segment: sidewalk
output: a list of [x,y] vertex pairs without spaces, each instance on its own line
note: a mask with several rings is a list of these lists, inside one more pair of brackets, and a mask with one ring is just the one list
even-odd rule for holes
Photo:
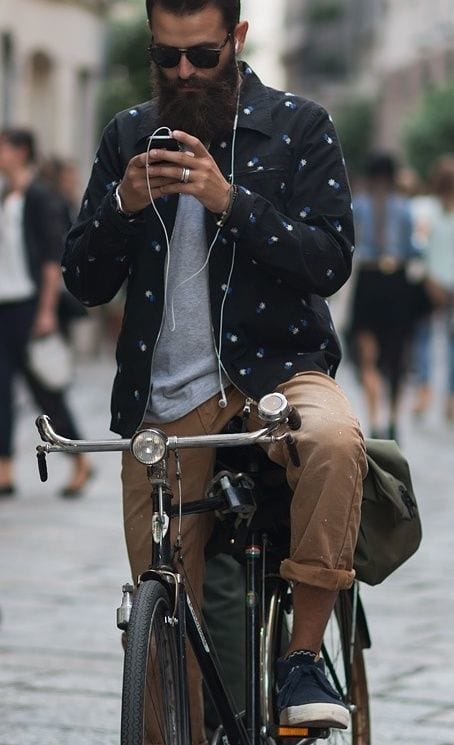
[[[414,745],[419,742],[434,745],[454,745],[454,628],[454,596],[452,590],[454,563],[452,528],[454,521],[453,478],[454,424],[448,424],[443,418],[442,384],[443,352],[438,342],[436,349],[435,395],[432,408],[422,420],[416,421],[411,414],[411,390],[407,390],[403,406],[400,444],[409,462],[423,527],[423,540],[417,553],[381,585],[374,587],[362,586],[361,592],[367,615],[373,647],[365,653],[371,698],[373,745]],[[362,425],[366,429],[363,402],[349,367],[345,365],[340,372],[339,381],[345,387],[359,414]]]
[[[83,499],[62,500],[56,493],[66,480],[69,464],[64,456],[53,454],[48,457],[49,480],[46,485],[39,482],[34,449],[39,440],[33,424],[35,415],[24,401],[17,441],[20,445],[18,480],[20,491],[17,498],[0,502],[0,609],[0,745],[118,745],[119,735],[122,658],[120,634],[115,625],[115,611],[121,600],[121,585],[129,576],[122,533],[119,473],[120,455],[93,456],[96,472]],[[108,437],[108,411],[112,366],[104,360],[81,368],[72,398],[75,403],[82,431],[89,437]]]

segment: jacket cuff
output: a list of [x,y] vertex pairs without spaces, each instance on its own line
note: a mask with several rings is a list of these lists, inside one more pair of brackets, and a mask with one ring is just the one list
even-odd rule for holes
[[244,231],[246,227],[250,217],[255,199],[253,194],[246,188],[238,185],[238,190],[231,211],[222,228],[225,233],[230,233],[234,240],[238,239]]
[[116,233],[120,232],[123,236],[134,235],[138,233],[145,223],[144,212],[143,210],[132,216],[128,216],[120,213],[117,208],[115,197],[115,190],[118,184],[114,184],[109,191],[101,204],[99,220],[105,222],[107,228],[113,228]]

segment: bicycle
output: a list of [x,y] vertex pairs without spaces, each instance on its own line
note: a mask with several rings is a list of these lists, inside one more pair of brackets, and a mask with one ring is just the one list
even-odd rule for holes
[[[124,585],[121,605],[117,612],[117,626],[127,634],[123,678],[121,730],[121,745],[147,745],[148,731],[158,728],[164,745],[188,745],[191,741],[186,675],[186,640],[190,643],[219,715],[220,725],[212,737],[211,745],[274,745],[292,743],[308,744],[320,739],[353,745],[371,745],[367,683],[363,651],[371,643],[356,581],[351,590],[341,591],[324,636],[322,652],[330,682],[351,710],[351,725],[348,730],[335,730],[281,726],[278,722],[275,700],[274,665],[284,648],[292,627],[291,584],[278,576],[278,563],[285,548],[275,535],[282,536],[264,516],[267,510],[257,510],[257,500],[264,502],[258,483],[261,467],[256,465],[263,448],[250,447],[284,440],[295,463],[298,456],[291,432],[301,426],[298,413],[290,408],[284,396],[275,393],[263,397],[257,405],[257,413],[264,426],[256,431],[229,431],[218,434],[192,437],[169,437],[156,428],[138,431],[131,439],[72,441],[57,435],[46,416],[37,417],[37,426],[44,444],[37,447],[40,476],[44,482],[47,478],[46,454],[52,452],[94,452],[130,450],[147,469],[153,507],[152,526],[152,555],[150,565],[141,575],[136,590],[129,582]],[[169,526],[171,520],[206,511],[214,511],[219,518],[220,533],[214,539],[219,546],[221,533],[232,553],[243,558],[246,570],[246,642],[245,657],[247,686],[245,711],[237,711],[224,684],[220,667],[202,616],[197,614],[187,592],[183,575],[177,568],[180,546],[171,547]],[[246,451],[254,453],[255,463],[245,471],[232,471],[221,462],[204,499],[189,503],[173,505],[167,475],[168,458],[172,452],[178,464],[178,450],[192,447],[209,447],[243,456]],[[282,489],[279,479],[274,488]],[[268,497],[273,488],[268,486]]]

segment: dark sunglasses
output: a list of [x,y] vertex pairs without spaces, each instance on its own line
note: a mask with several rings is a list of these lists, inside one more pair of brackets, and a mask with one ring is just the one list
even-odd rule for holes
[[181,59],[182,54],[185,54],[189,62],[195,67],[208,69],[216,67],[219,62],[220,55],[231,36],[229,32],[226,37],[222,45],[218,48],[212,48],[201,46],[195,46],[187,48],[179,48],[168,46],[154,45],[150,45],[148,49],[151,58],[154,63],[160,67],[167,68],[172,68],[177,67]]

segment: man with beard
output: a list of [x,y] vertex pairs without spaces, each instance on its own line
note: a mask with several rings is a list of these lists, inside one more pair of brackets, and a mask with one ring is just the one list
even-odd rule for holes
[[[249,23],[240,20],[240,0],[147,0],[147,11],[152,38],[150,50],[157,96],[150,101],[117,115],[105,130],[78,220],[70,233],[63,262],[65,280],[70,290],[87,306],[108,302],[127,280],[126,310],[117,348],[118,367],[113,389],[111,429],[128,438],[139,428],[154,425],[173,435],[217,433],[242,409],[246,395],[254,400],[274,390],[284,393],[301,414],[303,427],[296,437],[302,466],[295,468],[284,445],[271,446],[268,456],[285,468],[292,491],[290,557],[281,563],[281,575],[294,583],[294,629],[287,654],[278,663],[279,704],[282,723],[346,728],[350,714],[329,686],[319,654],[324,630],[339,590],[350,586],[354,577],[353,562],[366,464],[362,435],[347,400],[334,379],[341,353],[325,298],[338,290],[350,275],[353,238],[351,200],[340,147],[331,119],[321,107],[311,101],[265,87],[247,64],[236,62],[245,42]],[[122,473],[126,540],[134,579],[146,568],[150,553],[151,506],[145,469],[125,452]],[[213,523],[208,516],[184,519],[183,538],[186,572],[197,601],[201,599],[205,545]],[[182,451],[183,500],[198,499],[212,476],[214,453],[204,449]],[[190,665],[193,743],[206,743],[200,706],[200,680]],[[177,152],[154,149],[150,137],[165,125],[182,148]],[[171,473],[172,486],[177,490],[175,473]]]

